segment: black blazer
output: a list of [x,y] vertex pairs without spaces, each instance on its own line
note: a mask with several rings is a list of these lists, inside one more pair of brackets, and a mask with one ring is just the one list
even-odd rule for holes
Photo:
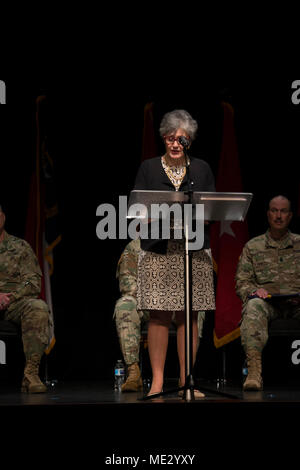
[[[148,159],[141,164],[137,174],[134,186],[134,190],[165,190],[170,191],[175,189],[164,170],[161,163],[161,157],[154,158]],[[203,160],[190,157],[190,177],[193,191],[198,191],[215,192],[215,187],[214,177],[209,165]],[[180,187],[180,191],[187,191],[187,176],[186,174]]]
[[[141,164],[137,174],[134,186],[134,190],[148,190],[169,191],[176,190],[166,174],[162,166],[161,157],[157,157],[155,158],[147,159]],[[215,192],[215,187],[214,177],[209,165],[203,160],[190,157],[190,177],[192,189],[194,191]],[[166,253],[168,240],[145,240],[141,239],[141,248],[146,251],[152,251],[158,253]],[[205,227],[205,237],[204,248],[209,248],[209,232],[208,227]],[[179,189],[179,191],[185,191],[188,189],[187,182],[187,176],[186,174]]]

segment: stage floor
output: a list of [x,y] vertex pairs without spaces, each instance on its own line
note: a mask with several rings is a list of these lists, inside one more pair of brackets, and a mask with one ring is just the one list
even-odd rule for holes
[[[298,449],[298,431],[300,419],[300,384],[267,385],[262,392],[243,392],[240,384],[229,383],[219,388],[216,383],[207,381],[197,382],[197,387],[206,394],[205,398],[187,402],[175,394],[149,400],[142,400],[143,393],[120,393],[113,390],[112,383],[105,381],[66,382],[60,381],[45,394],[30,395],[21,393],[15,388],[0,386],[0,405],[2,454],[22,460],[22,454],[15,453],[14,449],[22,443],[25,451],[37,446],[44,448],[47,462],[64,460],[69,464],[84,462],[84,467],[107,468],[101,465],[124,465],[122,458],[133,456],[140,458],[137,468],[151,468],[158,465],[158,459],[165,455],[194,455],[193,465],[200,465],[204,456],[215,459],[232,458],[232,451],[236,454],[237,461],[241,464],[237,452],[240,446],[255,442],[255,452],[247,456],[247,461],[255,464],[258,452],[266,452],[266,442],[272,441],[272,453],[281,451],[283,442],[288,441],[289,454]],[[166,381],[165,390],[176,388],[176,381]],[[134,468],[133,464],[126,467]]]
[[[80,381],[54,382],[48,386],[48,392],[43,394],[26,394],[20,392],[16,386],[0,385],[0,408],[6,407],[51,406],[95,406],[110,405],[117,406],[130,404],[138,407],[151,404],[178,404],[187,403],[177,392],[172,392],[177,386],[176,381],[169,379],[165,385],[165,395],[151,399],[144,399],[144,392],[121,393],[113,390],[113,384],[109,381]],[[198,381],[196,385],[205,395],[205,397],[188,402],[190,406],[205,406],[209,404],[230,403],[258,403],[267,404],[272,403],[300,404],[300,383],[294,383],[265,385],[263,391],[255,392],[244,392],[240,383],[229,382],[221,385],[213,381]]]

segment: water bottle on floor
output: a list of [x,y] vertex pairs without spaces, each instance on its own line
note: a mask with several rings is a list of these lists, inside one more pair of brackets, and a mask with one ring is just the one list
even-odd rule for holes
[[244,383],[247,378],[248,374],[248,368],[247,361],[245,360],[242,367],[242,383]]
[[125,368],[124,364],[122,360],[118,360],[116,363],[114,370],[114,390],[117,391],[121,391],[121,387],[125,380]]

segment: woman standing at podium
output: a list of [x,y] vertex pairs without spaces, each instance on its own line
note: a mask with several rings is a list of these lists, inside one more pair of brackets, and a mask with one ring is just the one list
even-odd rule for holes
[[[150,360],[152,371],[152,383],[149,395],[161,392],[163,387],[164,369],[168,344],[169,328],[173,318],[177,326],[177,343],[180,371],[180,386],[185,385],[185,324],[184,275],[184,240],[164,240],[142,239],[138,266],[137,306],[139,310],[148,310],[150,314],[148,329],[148,343]],[[184,147],[180,144],[181,136],[188,140],[188,149],[195,138],[198,127],[197,123],[186,110],[175,110],[164,115],[159,130],[165,145],[165,152],[163,156],[146,160],[141,164],[136,177],[134,190],[175,191],[186,191],[188,187]],[[203,249],[193,252],[193,301],[192,305],[193,317],[193,363],[195,362],[198,344],[198,312],[202,312],[202,322],[205,310],[214,310],[213,268],[209,246],[208,226],[205,231],[205,240]],[[208,164],[200,159],[188,157],[191,187],[193,191],[215,192],[214,177]],[[195,397],[204,397],[202,393],[195,390]]]

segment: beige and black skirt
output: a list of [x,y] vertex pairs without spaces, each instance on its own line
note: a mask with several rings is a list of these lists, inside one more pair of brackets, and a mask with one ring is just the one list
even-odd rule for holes
[[[184,244],[179,241],[171,241],[168,242],[168,248],[167,253],[163,255],[152,252],[141,250],[139,255],[138,266],[137,293],[137,306],[138,310],[149,310],[182,311],[185,309],[184,257]],[[213,268],[211,254],[211,250],[201,250],[199,251],[194,251],[192,257],[192,269],[193,293],[192,308],[194,311],[215,309],[215,302],[213,276]]]

